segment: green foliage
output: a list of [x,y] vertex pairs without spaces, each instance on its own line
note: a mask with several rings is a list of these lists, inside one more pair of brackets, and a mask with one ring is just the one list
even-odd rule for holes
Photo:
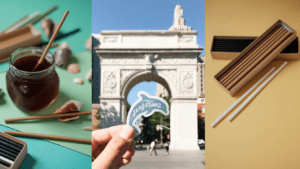
[[[144,125],[142,131],[141,136],[144,141],[144,143],[151,143],[154,139],[158,139],[160,142],[160,130],[156,131],[156,126],[161,124],[161,121],[163,126],[166,126],[170,128],[170,114],[167,116],[165,116],[159,112],[155,112],[153,115],[147,118],[143,118],[142,122]],[[166,141],[167,135],[171,132],[167,129],[163,129],[163,136],[164,140],[162,141]],[[170,96],[169,96],[166,98],[165,99],[169,105],[169,109],[170,107]]]
[[131,106],[128,102],[127,104],[127,109],[126,116],[127,116],[129,111],[131,107]]

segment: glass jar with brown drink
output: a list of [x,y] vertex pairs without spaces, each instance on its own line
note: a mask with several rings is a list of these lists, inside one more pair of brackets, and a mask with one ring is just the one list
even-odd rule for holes
[[6,80],[7,90],[11,99],[16,106],[21,109],[27,111],[38,111],[44,109],[48,107],[55,101],[58,96],[59,92],[59,78],[55,70],[55,65],[54,56],[49,52],[47,53],[45,58],[43,62],[39,65],[35,71],[32,71],[45,50],[41,49],[43,48],[29,47],[27,48],[22,48],[15,51],[11,56],[9,60],[9,70],[6,75]]

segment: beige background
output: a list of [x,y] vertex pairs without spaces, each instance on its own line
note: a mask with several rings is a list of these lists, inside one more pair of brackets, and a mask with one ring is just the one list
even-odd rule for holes
[[[232,97],[228,94],[217,83],[212,77],[221,69],[231,61],[227,60],[213,60],[210,54],[212,39],[214,35],[239,36],[259,36],[273,24],[280,19],[300,33],[300,1],[262,0],[240,2],[240,0],[206,0],[205,34],[206,78],[206,163],[206,169],[217,168],[225,169],[270,168],[274,169],[279,168],[300,168],[300,65],[300,61],[288,62],[288,64],[246,108],[231,122],[227,120],[233,111],[213,129],[209,126],[239,98],[247,88],[251,87],[251,85],[246,86],[243,91],[238,93],[236,97]],[[277,66],[284,62],[272,62],[264,71],[265,73],[273,65]],[[249,83],[254,84],[256,80],[253,80]],[[258,76],[263,76],[263,72]]]

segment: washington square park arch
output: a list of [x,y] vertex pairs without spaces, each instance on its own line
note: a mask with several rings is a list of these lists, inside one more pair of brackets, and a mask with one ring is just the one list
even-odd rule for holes
[[171,97],[170,106],[170,149],[177,150],[199,150],[197,142],[198,135],[197,112],[197,64],[199,60],[199,56],[203,49],[199,47],[196,40],[197,32],[186,25],[182,13],[181,5],[177,5],[174,12],[174,24],[167,30],[131,30],[109,31],[102,31],[95,36],[100,43],[93,49],[99,57],[100,65],[100,111],[100,122],[101,128],[103,128],[126,123],[127,101],[127,97],[130,90],[137,84],[144,81],[154,81],[164,86],[168,91]]

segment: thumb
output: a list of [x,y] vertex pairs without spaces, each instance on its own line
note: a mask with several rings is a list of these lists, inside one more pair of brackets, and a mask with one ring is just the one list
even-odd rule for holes
[[115,168],[118,164],[120,160],[127,150],[129,149],[134,137],[134,130],[131,126],[125,125],[121,131],[113,137],[104,150],[97,158],[93,163],[93,168],[105,169],[108,168]]

